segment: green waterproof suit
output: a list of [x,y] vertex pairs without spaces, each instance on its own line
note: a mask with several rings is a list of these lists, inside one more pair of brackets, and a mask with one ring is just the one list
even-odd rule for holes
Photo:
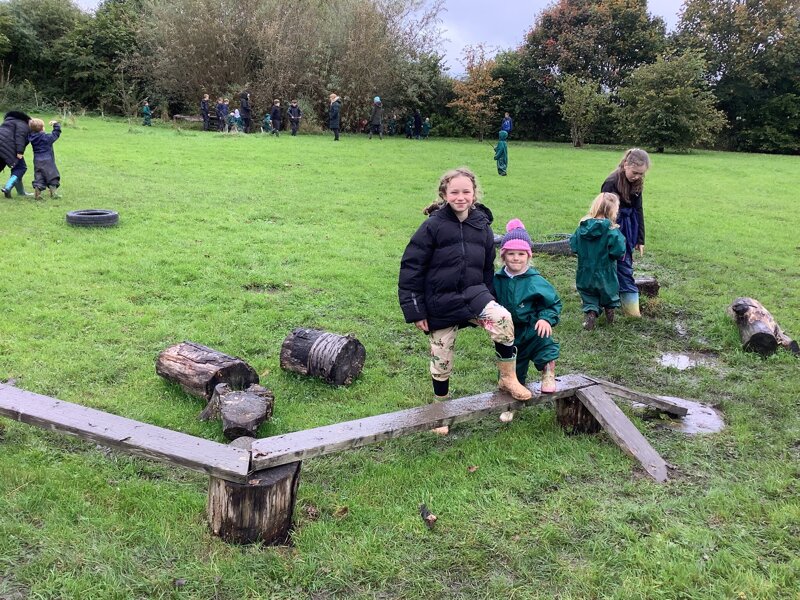
[[559,295],[550,283],[532,266],[524,273],[510,277],[503,267],[495,273],[494,284],[497,301],[511,313],[515,330],[515,344],[517,348],[517,364],[516,369],[517,377],[521,384],[525,382],[530,362],[533,361],[537,370],[542,371],[547,363],[559,357],[559,344],[552,337],[542,338],[536,332],[534,326],[538,320],[543,319],[553,326],[558,324],[562,307]]
[[509,134],[505,131],[500,131],[498,144],[495,148],[495,154],[494,158],[497,163],[498,174],[502,175],[506,175],[508,164],[507,138]]
[[617,227],[612,229],[609,219],[590,219],[582,220],[570,240],[570,246],[579,258],[576,276],[576,286],[582,300],[584,312],[593,311],[599,315],[602,308],[616,308],[620,306],[619,285],[617,275],[617,260],[625,254],[625,238]]

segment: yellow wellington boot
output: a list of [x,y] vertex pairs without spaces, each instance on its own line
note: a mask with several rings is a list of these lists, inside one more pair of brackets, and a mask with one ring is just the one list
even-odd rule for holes
[[507,360],[498,360],[497,365],[499,372],[498,389],[509,392],[514,399],[522,401],[529,400],[532,395],[530,391],[518,381],[516,374],[516,359],[511,359]]
[[545,366],[541,378],[541,393],[554,393],[556,390],[556,382],[554,368],[555,370],[555,361],[550,361]]

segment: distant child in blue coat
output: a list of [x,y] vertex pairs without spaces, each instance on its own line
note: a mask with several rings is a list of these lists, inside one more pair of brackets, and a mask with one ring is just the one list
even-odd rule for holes
[[49,121],[53,132],[49,134],[44,131],[44,122],[40,119],[34,118],[29,121],[30,134],[28,138],[34,153],[34,179],[33,184],[36,199],[41,198],[41,193],[44,189],[48,188],[52,199],[58,197],[56,191],[60,184],[60,174],[56,166],[53,149],[53,145],[60,136],[61,132],[60,124],[56,121]]
[[617,267],[617,261],[626,254],[626,240],[616,223],[619,207],[619,198],[615,193],[603,192],[595,198],[586,216],[582,218],[576,231],[570,238],[570,246],[578,257],[576,280],[576,287],[582,300],[585,319],[582,326],[589,331],[594,330],[596,318],[604,309],[608,325],[614,323],[615,309],[621,306]]

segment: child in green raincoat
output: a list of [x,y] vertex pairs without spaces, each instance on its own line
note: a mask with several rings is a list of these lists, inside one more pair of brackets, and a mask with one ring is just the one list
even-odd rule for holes
[[[493,275],[496,300],[511,313],[514,326],[517,354],[516,373],[518,381],[524,385],[531,360],[541,375],[541,393],[552,393],[556,391],[555,362],[559,355],[560,345],[552,338],[552,328],[558,324],[562,307],[559,295],[554,288],[529,262],[532,255],[530,237],[520,219],[512,219],[506,226],[506,233],[500,244],[503,266]],[[513,411],[501,414],[501,421],[508,422],[513,418]]]
[[498,174],[505,177],[507,174],[508,159],[507,144],[508,131],[499,131],[499,140],[497,146],[494,148],[495,152],[494,158],[497,163]]
[[143,122],[143,126],[151,126],[151,122],[152,112],[148,101],[145,101],[142,108]]
[[617,260],[625,254],[625,239],[616,223],[620,200],[616,194],[605,192],[595,198],[586,216],[582,218],[576,231],[570,238],[570,246],[578,256],[576,279],[576,287],[581,297],[585,319],[582,327],[590,331],[594,329],[596,319],[602,310],[605,310],[606,321],[609,325],[613,323],[615,309],[620,306],[619,284],[617,274]]

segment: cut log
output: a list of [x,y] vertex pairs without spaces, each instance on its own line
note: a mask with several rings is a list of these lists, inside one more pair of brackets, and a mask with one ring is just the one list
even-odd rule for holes
[[216,387],[211,399],[205,409],[198,417],[202,420],[222,418],[223,432],[227,439],[232,440],[245,436],[255,437],[258,427],[266,420],[272,417],[274,405],[274,395],[270,390],[258,384],[254,384],[241,391],[232,390],[227,383],[220,383]]
[[660,289],[659,283],[655,277],[647,276],[637,277],[634,282],[638,289],[640,294],[650,297],[657,297]]
[[576,395],[581,401],[592,413],[613,440],[623,451],[637,459],[651,477],[658,482],[665,482],[668,478],[666,463],[658,453],[599,384],[577,390]]
[[314,329],[296,328],[284,340],[280,354],[280,368],[304,375],[320,377],[327,382],[336,385],[349,385],[360,373],[364,365],[366,353],[363,345],[353,335],[343,336]]
[[556,418],[558,423],[568,434],[590,434],[598,432],[601,428],[601,425],[588,409],[580,402],[576,396],[560,398],[555,400]]
[[779,344],[796,354],[800,354],[800,348],[797,343],[785,334],[769,311],[759,302],[752,298],[742,297],[734,300],[727,311],[737,325],[744,350],[757,353],[764,357],[774,354]]
[[189,394],[210,401],[217,383],[227,383],[233,390],[241,390],[259,382],[258,374],[251,366],[241,359],[227,355],[207,347],[188,341],[167,348],[161,352],[156,361],[156,371],[158,375],[177,383]]
[[[299,480],[301,462],[296,462],[256,472],[250,475],[247,483],[241,484],[214,477],[210,477],[207,506],[208,521],[212,533],[229,543],[244,544],[259,542],[269,545],[285,544],[289,539]],[[249,450],[253,438],[240,438],[231,444]]]

